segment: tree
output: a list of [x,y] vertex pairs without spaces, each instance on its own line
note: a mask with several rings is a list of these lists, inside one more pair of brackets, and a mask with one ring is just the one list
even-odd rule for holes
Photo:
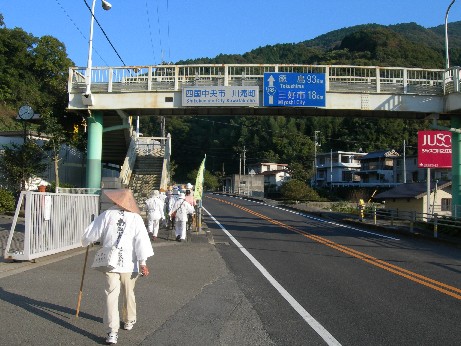
[[56,185],[57,189],[60,185],[59,180],[59,166],[61,147],[67,142],[66,133],[61,125],[56,118],[49,113],[44,113],[46,114],[42,114],[41,124],[39,128],[39,135],[43,134],[47,134],[48,140],[43,144],[43,149],[48,152],[50,157],[54,163],[54,168]]
[[290,174],[291,179],[293,179],[305,182],[310,180],[313,174],[313,169],[311,163],[307,168],[300,163],[298,162],[294,162],[288,165],[290,166],[288,167]]
[[[28,104],[38,113],[50,112],[61,115],[65,113],[68,101],[67,88],[68,68],[74,64],[67,56],[64,44],[51,36],[36,37],[19,28],[10,29],[1,27],[1,17],[0,20],[0,104],[8,109],[17,110],[21,105]],[[76,122],[75,115],[69,113],[68,116],[60,118],[61,124],[70,130]]]
[[17,194],[21,189],[25,190],[25,182],[30,179],[41,174],[46,169],[46,165],[43,161],[45,157],[43,150],[33,141],[27,139],[23,145],[12,144],[11,146],[3,146],[4,151],[0,158],[0,171],[3,176],[2,180],[5,188]]
[[[205,169],[204,175],[203,190],[206,191],[215,191],[218,189],[219,185],[219,178],[215,175],[213,174],[209,171]],[[198,169],[196,169],[192,171],[187,175],[187,179],[194,185],[196,180]]]
[[317,201],[321,199],[317,192],[302,181],[294,179],[292,179],[282,185],[280,191],[283,199],[285,199],[298,201],[305,200]]
[[9,212],[14,210],[15,204],[15,199],[12,193],[6,189],[0,188],[0,213]]

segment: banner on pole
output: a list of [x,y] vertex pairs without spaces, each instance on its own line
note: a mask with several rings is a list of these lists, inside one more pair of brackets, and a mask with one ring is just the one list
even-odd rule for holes
[[202,162],[198,170],[195,186],[194,193],[194,199],[197,200],[202,200],[203,190],[204,173],[205,169],[205,165],[206,155]]

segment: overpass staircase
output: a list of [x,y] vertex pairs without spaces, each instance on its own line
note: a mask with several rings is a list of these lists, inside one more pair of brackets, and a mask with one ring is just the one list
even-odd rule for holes
[[164,158],[160,156],[148,155],[144,156],[138,156],[136,159],[135,164],[128,187],[128,188],[132,190],[139,207],[142,209],[145,204],[145,200],[149,198],[153,190],[160,189],[161,183],[163,164]]
[[162,188],[166,190],[169,182],[169,173],[171,149],[171,138],[169,134],[167,137],[138,137],[135,133],[132,137],[121,169],[119,181],[119,185],[131,189],[139,207],[144,215],[143,208],[145,204],[145,200],[150,196],[153,190]]

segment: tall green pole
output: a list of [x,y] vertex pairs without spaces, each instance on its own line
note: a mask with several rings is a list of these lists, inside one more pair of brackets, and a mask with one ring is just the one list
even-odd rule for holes
[[[461,134],[457,132],[452,132],[452,215],[460,218],[459,212],[461,209],[461,176],[460,178],[461,170]],[[455,129],[461,129],[461,116],[457,115],[451,115],[451,127]]]
[[101,176],[102,166],[101,162],[102,158],[103,118],[103,113],[99,111],[93,111],[91,115],[88,119],[88,134],[87,157],[86,178],[87,176],[87,188],[95,188],[97,189],[101,187]]

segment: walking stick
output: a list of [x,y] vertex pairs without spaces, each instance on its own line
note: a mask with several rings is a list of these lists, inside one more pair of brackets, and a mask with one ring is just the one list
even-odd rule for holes
[[81,281],[80,288],[77,305],[76,314],[76,318],[78,318],[80,307],[83,289],[84,278],[86,269],[87,259],[89,250],[89,246],[88,244],[86,251],[84,263],[82,276]]

